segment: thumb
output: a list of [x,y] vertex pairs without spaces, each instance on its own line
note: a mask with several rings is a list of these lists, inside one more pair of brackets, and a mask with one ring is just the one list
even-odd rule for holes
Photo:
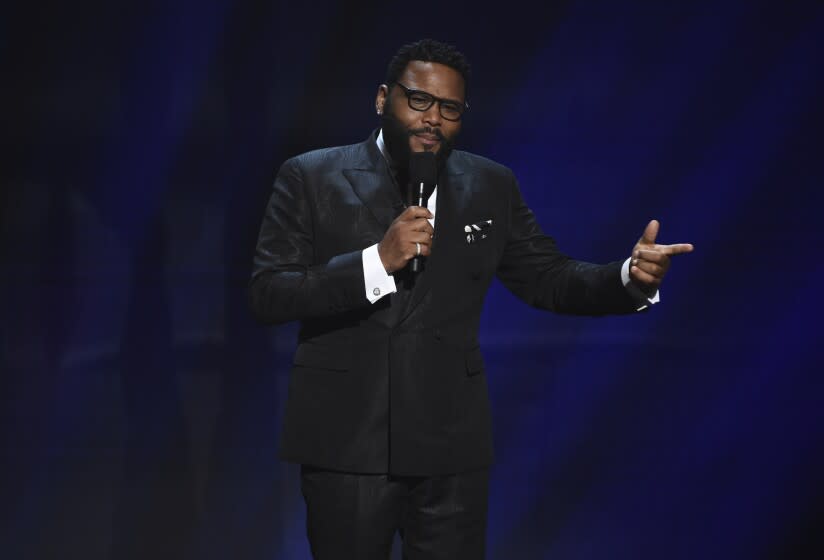
[[648,223],[640,240],[639,243],[646,244],[655,244],[655,241],[658,234],[660,225],[658,221],[653,219]]

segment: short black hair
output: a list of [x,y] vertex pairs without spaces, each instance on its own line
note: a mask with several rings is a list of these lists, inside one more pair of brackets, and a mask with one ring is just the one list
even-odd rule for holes
[[407,65],[413,60],[438,63],[452,68],[462,75],[464,82],[465,94],[468,98],[470,71],[470,65],[465,56],[453,46],[436,40],[427,38],[411,43],[403,45],[390,61],[386,71],[385,82],[390,87],[397,82]]

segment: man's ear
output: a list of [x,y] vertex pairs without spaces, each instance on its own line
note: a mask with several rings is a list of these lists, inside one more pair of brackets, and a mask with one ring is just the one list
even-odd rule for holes
[[375,100],[375,105],[376,111],[378,115],[382,115],[384,111],[384,106],[388,95],[389,89],[386,84],[381,84],[378,88]]

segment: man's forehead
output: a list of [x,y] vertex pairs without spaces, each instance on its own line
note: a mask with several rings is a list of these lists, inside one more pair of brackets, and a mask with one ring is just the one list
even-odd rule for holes
[[411,88],[424,90],[438,97],[462,100],[464,96],[465,86],[463,76],[455,69],[440,63],[414,60],[408,63],[401,76],[401,80],[404,85]]

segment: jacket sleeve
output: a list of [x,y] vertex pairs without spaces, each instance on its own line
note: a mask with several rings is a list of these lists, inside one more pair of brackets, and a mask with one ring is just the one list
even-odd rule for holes
[[249,285],[249,303],[253,314],[260,322],[277,323],[334,314],[369,304],[365,296],[361,250],[335,256],[324,263],[316,263],[313,227],[313,203],[311,189],[307,188],[298,159],[292,158],[283,164],[279,171],[262,221],[254,258],[252,275]]
[[510,172],[508,234],[505,249],[497,270],[497,274],[502,283],[519,298],[532,306],[561,313],[581,315],[598,315],[635,312],[636,304],[623,285],[620,274],[621,262],[600,265],[574,260],[560,251],[552,238],[544,234],[531,211],[524,202],[514,176]]

